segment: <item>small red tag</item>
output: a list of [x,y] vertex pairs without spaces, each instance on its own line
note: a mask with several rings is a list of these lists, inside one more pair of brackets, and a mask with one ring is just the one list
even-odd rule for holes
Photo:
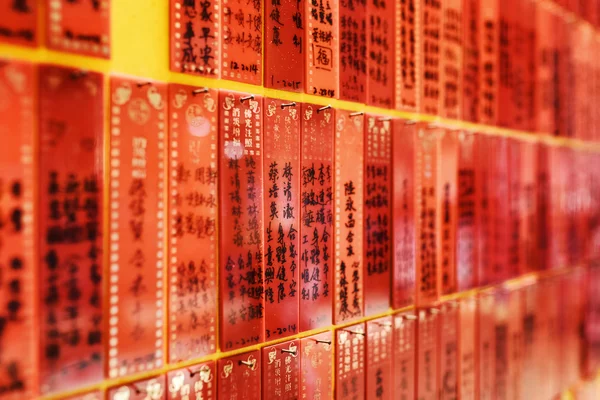
[[263,192],[262,98],[257,96],[221,91],[219,102],[221,108],[219,153],[220,161],[219,168],[221,172],[219,184],[220,192],[220,235],[219,246],[220,268],[220,346],[221,350],[228,351],[259,343],[264,340],[264,291],[262,267],[263,259]]
[[363,250],[364,276],[364,301],[365,315],[372,315],[387,311],[390,306],[390,284],[392,264],[391,233],[392,220],[391,211],[392,174],[391,153],[391,119],[368,114],[366,118],[365,138],[364,209],[364,246]]
[[263,76],[262,56],[263,52],[262,20],[263,0],[248,1],[234,0],[221,0],[222,16],[221,35],[221,78],[250,84],[261,85]]
[[305,64],[306,82],[305,92],[308,94],[334,98],[339,97],[339,77],[340,73],[339,60],[339,15],[338,8],[339,0],[306,0],[306,39],[307,47]]
[[301,116],[302,126],[301,161],[302,181],[301,208],[299,212],[301,217],[300,230],[301,237],[300,244],[300,331],[322,328],[332,324],[332,304],[333,250],[333,204],[334,110],[327,108],[303,103]]
[[499,71],[498,67],[499,19],[499,2],[488,2],[482,1],[479,10],[479,20],[477,25],[479,29],[478,36],[479,72],[478,88],[479,110],[479,122],[490,125],[495,125],[498,120],[498,91]]
[[405,120],[395,119],[393,123],[392,148],[393,190],[392,199],[393,243],[394,247],[393,252],[392,307],[398,309],[414,303],[415,299],[415,279],[416,269],[415,262],[416,240],[415,223],[416,217],[415,200],[416,196],[415,189],[416,172],[415,167],[415,156],[417,133],[417,125],[413,123],[408,124]]
[[420,3],[417,9],[419,21],[418,31],[416,38],[419,48],[419,65],[422,78],[422,84],[420,90],[420,106],[419,111],[427,114],[436,115],[440,115],[440,108],[441,90],[442,84],[441,80],[442,34],[442,4],[439,0],[429,2],[417,2]]
[[34,228],[33,224],[34,200],[34,137],[36,131],[34,124],[37,108],[35,95],[37,82],[35,69],[32,64],[0,60],[0,134],[4,141],[0,149],[0,240],[0,263],[3,267],[0,289],[0,302],[3,311],[1,317],[3,327],[0,333],[0,347],[2,351],[0,362],[0,392],[9,400],[36,397],[39,368],[36,361],[38,357],[38,349],[34,332],[39,326],[36,313],[36,281],[39,273],[35,263],[38,256],[34,246]]
[[394,54],[395,48],[395,31],[394,26],[396,7],[395,2],[374,0],[368,0],[367,9],[367,50],[368,48],[367,57],[367,95],[366,100],[368,105],[386,108],[394,108],[395,97],[394,92],[395,87],[394,83],[396,58]]
[[472,122],[477,122],[479,119],[479,77],[482,72],[480,71],[479,52],[479,43],[481,39],[479,31],[483,27],[479,25],[480,0],[464,0],[463,5],[462,21],[463,55],[462,88],[462,119]]
[[458,323],[459,311],[457,303],[451,302],[442,305],[440,309],[439,320],[439,360],[438,369],[440,397],[441,400],[448,399],[456,399],[458,392],[457,386],[458,380],[458,359],[459,355],[458,350],[459,342]]
[[166,400],[168,392],[165,383],[165,376],[160,376],[158,377],[134,382],[118,387],[113,388],[108,391],[108,400],[145,400],[149,399],[156,400]]
[[103,110],[103,75],[46,65],[40,68],[40,144],[39,203],[40,207],[38,240],[41,263],[39,272],[41,297],[40,320],[40,345],[41,351],[40,380],[41,392],[45,394],[84,386],[100,381],[103,377],[104,348],[103,343],[103,236],[103,189],[104,185],[103,154],[104,115]]
[[477,333],[476,329],[477,307],[476,297],[469,297],[461,301],[459,305],[459,318],[458,367],[457,371],[458,377],[458,398],[468,400],[472,400],[476,399],[477,366],[477,348],[476,343]]
[[440,150],[438,166],[439,175],[436,189],[437,195],[437,207],[438,227],[437,237],[439,249],[438,253],[439,261],[437,262],[441,294],[449,294],[456,291],[456,250],[457,208],[457,194],[458,162],[459,145],[457,132],[449,130],[440,130]]
[[439,327],[438,310],[418,310],[417,341],[416,360],[417,364],[416,371],[416,399],[433,400],[438,399],[439,395],[438,380],[439,347],[438,336]]
[[304,61],[306,50],[304,30],[309,28],[305,25],[304,17],[305,11],[305,0],[298,0],[290,2],[271,1],[267,0],[265,6],[265,87],[296,92],[304,91]]
[[446,0],[442,5],[441,51],[440,78],[441,94],[440,98],[441,114],[444,118],[459,119],[462,117],[463,86],[463,63],[464,59],[463,50],[463,17],[463,3],[469,0]]
[[339,80],[339,98],[343,100],[364,103],[366,99],[367,71],[367,24],[366,20],[367,8],[367,1],[349,1],[341,0],[339,4],[339,61],[340,65]]
[[395,73],[395,105],[396,109],[411,111],[415,111],[419,110],[420,91],[421,81],[421,70],[417,56],[417,42],[416,38],[420,35],[418,23],[420,2],[416,0],[407,0],[396,4],[395,11],[395,57],[394,61]]
[[301,382],[300,399],[329,399],[333,397],[333,378],[331,372],[333,366],[332,341],[332,333],[329,331],[321,334],[308,337],[301,339]]
[[478,297],[477,318],[478,341],[477,345],[478,361],[478,369],[477,373],[478,379],[477,394],[476,398],[489,400],[494,398],[495,388],[496,343],[495,332],[496,319],[494,312],[494,293],[483,293]]
[[301,294],[298,287],[300,256],[300,178],[300,123],[301,113],[300,106],[295,103],[287,103],[281,100],[265,99],[264,112],[264,179],[264,262],[265,340],[270,341],[298,333],[299,298]]
[[393,361],[393,350],[394,346],[392,334],[393,334],[392,317],[388,316],[366,322],[367,335],[366,356],[366,399],[393,399],[394,381],[392,373]]
[[343,110],[336,110],[335,153],[335,250],[335,303],[334,323],[338,324],[362,316],[364,311],[363,304],[363,267],[362,263],[363,239],[363,214],[362,210],[363,200],[364,124],[364,116],[360,113],[354,113]]
[[411,400],[415,398],[415,384],[416,372],[415,368],[416,362],[416,316],[411,312],[398,314],[393,317],[394,332],[393,330],[393,369],[394,391],[393,398],[400,400]]
[[362,322],[361,324],[352,325],[345,328],[336,330],[336,345],[335,352],[336,362],[335,383],[335,395],[337,400],[359,400],[365,398],[365,326]]
[[111,81],[110,202],[109,258],[110,262],[109,357],[108,377],[114,378],[154,369],[163,365],[163,328],[164,220],[165,144],[167,94],[165,84],[113,77]]
[[105,58],[110,58],[110,7],[111,0],[81,1],[63,0],[52,0],[47,2],[46,14],[47,40],[48,47],[52,49]]
[[189,1],[185,0],[170,0],[170,69],[174,71],[216,78],[220,78],[221,43],[220,39],[221,15],[220,0]]
[[209,362],[169,372],[167,376],[168,394],[168,400],[183,400],[187,399],[216,400],[216,387],[217,383],[215,379],[215,361]]
[[217,364],[218,388],[218,399],[261,400],[261,371],[260,354],[258,350],[218,360]]
[[217,198],[218,91],[173,84],[169,86],[170,126],[169,178],[170,186],[168,198],[171,209],[169,220],[169,294],[169,361],[176,362],[200,357],[216,352],[216,328]]
[[289,341],[277,345],[264,347],[262,350],[262,390],[264,399],[277,399],[294,400],[299,398],[300,378],[300,350],[298,341]]
[[33,47],[38,45],[37,16],[38,2],[33,0],[22,0],[18,1],[4,1],[0,6],[0,42],[3,42],[16,45],[29,46]]

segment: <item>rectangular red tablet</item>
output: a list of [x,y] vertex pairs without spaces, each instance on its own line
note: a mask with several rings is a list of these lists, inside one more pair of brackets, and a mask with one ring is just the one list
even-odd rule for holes
[[536,215],[537,225],[536,236],[537,258],[539,269],[550,269],[549,251],[550,247],[550,216],[550,202],[549,198],[550,194],[550,174],[549,159],[550,147],[543,142],[538,145],[537,158],[536,156],[537,168],[536,182],[537,188],[537,206]]
[[420,34],[420,12],[421,2],[416,0],[406,0],[396,4],[394,29],[395,33],[395,57],[394,61],[395,73],[395,108],[400,110],[415,111],[420,110],[421,71],[420,62],[417,57],[417,49],[420,44],[416,41]]
[[101,74],[48,65],[40,67],[39,87],[40,93],[39,146],[39,235],[40,269],[39,273],[41,294],[40,311],[40,389],[43,394],[62,391],[95,383],[103,379],[104,355],[103,268],[104,210],[103,204],[104,172],[103,142],[104,128],[103,78]]
[[366,354],[366,399],[394,399],[393,393],[394,387],[394,379],[392,374],[394,341],[393,343],[393,325],[391,316],[387,316],[369,321],[366,324],[367,335]]
[[37,107],[37,70],[32,64],[0,59],[0,89],[2,101],[0,101],[0,134],[4,139],[4,144],[0,148],[0,215],[2,215],[0,227],[0,265],[4,266],[0,288],[0,302],[3,311],[0,317],[4,328],[0,331],[0,347],[2,351],[0,362],[0,390],[7,399],[34,398],[38,392],[38,335],[33,333],[39,328],[36,310],[39,299],[36,278],[40,273],[34,265],[38,256],[34,243],[34,170],[36,161],[34,157],[35,119]]
[[219,192],[220,200],[219,207],[220,309],[220,349],[226,352],[262,342],[264,338],[264,287],[263,264],[264,260],[263,239],[263,123],[262,112],[263,102],[261,97],[249,94],[220,91],[219,101],[220,113],[219,150],[219,167],[220,171]]
[[310,104],[303,104],[301,110],[301,179],[300,228],[300,300],[299,329],[302,331],[325,327],[332,325],[333,308],[332,304],[333,292],[334,255],[333,244],[333,202],[334,156],[334,109]]
[[279,399],[294,400],[299,398],[300,378],[300,364],[301,350],[299,346],[299,341],[294,340],[262,348],[262,387],[263,399]]
[[440,98],[440,108],[441,116],[453,119],[458,119],[462,118],[463,96],[463,80],[464,44],[463,20],[465,17],[463,9],[465,0],[447,0],[442,5],[441,44],[440,79],[440,85],[441,89]]
[[477,338],[478,333],[476,324],[477,322],[477,298],[473,296],[461,300],[459,304],[458,329],[459,340],[458,341],[458,365],[457,370],[458,380],[457,384],[458,390],[458,398],[468,400],[472,400],[476,399],[476,391],[478,375],[477,371],[478,367],[477,360]]
[[364,157],[364,113],[355,113],[343,110],[336,110],[335,115],[336,120],[335,141],[335,177],[334,182],[335,218],[335,272],[334,323],[348,321],[364,315],[363,250],[363,203],[364,173],[363,169]]
[[442,86],[441,73],[443,52],[442,54],[442,3],[439,1],[418,1],[419,4],[416,10],[419,14],[418,31],[414,38],[418,47],[418,60],[422,83],[420,90],[420,104],[419,111],[423,113],[434,115],[440,115],[440,103]]
[[170,209],[168,225],[169,259],[169,360],[173,363],[205,356],[216,351],[217,292],[216,285],[217,253],[218,179],[218,90],[171,84],[169,90],[170,119],[169,123],[170,137],[168,170],[169,184],[168,198]]
[[550,10],[544,4],[537,4],[535,16],[536,37],[535,54],[535,80],[536,84],[535,91],[535,105],[536,113],[535,130],[542,133],[551,134],[555,134],[555,119],[553,106],[555,94],[555,88],[552,82],[553,73],[554,68],[555,52],[554,44],[555,40],[555,32],[553,26],[553,18]]
[[366,399],[365,394],[365,345],[366,341],[365,324],[361,323],[336,330],[335,366],[335,396],[336,400],[357,400]]
[[159,400],[167,400],[168,388],[166,387],[165,376],[162,375],[152,378],[140,380],[114,387],[109,389],[107,399],[110,400],[144,400],[148,399]]
[[394,24],[397,5],[393,2],[374,0],[368,0],[367,5],[367,88],[366,104],[384,108],[394,108],[395,100],[394,96],[395,84],[394,79],[396,58],[395,53],[395,33]]
[[498,64],[499,60],[499,1],[481,1],[478,25],[479,30],[478,35],[479,41],[478,45],[479,51],[479,118],[478,122],[490,125],[494,125],[498,122],[499,92],[499,68]]
[[265,340],[268,341],[296,334],[299,330],[299,299],[301,295],[299,287],[300,243],[300,226],[301,222],[300,205],[300,184],[301,180],[300,159],[301,105],[280,100],[264,99],[264,137],[263,141],[264,159],[263,175],[264,189],[264,262]]
[[492,191],[492,169],[491,169],[493,150],[492,143],[493,137],[485,135],[479,135],[477,138],[477,150],[478,158],[476,168],[475,185],[478,196],[475,214],[475,218],[477,230],[477,260],[476,264],[477,272],[478,285],[483,286],[490,284],[493,280],[491,266],[493,262],[493,226],[492,222],[493,214]]
[[490,207],[492,211],[492,220],[491,220],[493,236],[491,241],[492,255],[492,262],[489,266],[491,282],[498,283],[512,276],[510,268],[509,246],[510,240],[510,233],[507,222],[510,216],[509,200],[510,196],[508,161],[508,138],[504,137],[494,137],[487,139],[491,141],[490,146],[491,154],[487,153],[491,160],[490,173]]
[[333,362],[333,340],[331,330],[320,334],[307,337],[300,340],[300,346],[301,352],[300,357],[301,363],[300,374],[301,378],[300,385],[300,399],[329,399],[333,397],[333,378],[332,374]]
[[207,400],[215,400],[217,392],[216,369],[215,361],[208,362],[172,371],[167,374],[167,384],[169,389],[168,396],[168,400],[198,399]]
[[456,399],[458,394],[458,363],[459,355],[458,351],[459,347],[459,312],[458,303],[454,302],[448,302],[440,305],[439,324],[439,350],[438,373],[438,385],[440,393],[440,399]]
[[498,5],[498,83],[498,117],[497,121],[498,125],[503,127],[512,128],[514,120],[515,108],[514,100],[517,76],[515,67],[518,55],[514,53],[516,45],[517,35],[516,17],[517,9],[517,2],[513,0],[506,0],[502,1],[497,1]]
[[393,320],[393,373],[394,387],[393,398],[400,400],[411,400],[415,398],[416,366],[416,332],[417,318],[413,312],[407,312],[394,315]]
[[38,21],[38,2],[30,0],[21,0],[17,1],[4,1],[0,6],[0,42],[16,45],[33,47],[38,45],[39,38],[37,29]]
[[479,23],[480,3],[481,0],[464,0],[462,6],[463,6],[462,19],[463,54],[462,87],[462,119],[472,122],[477,122],[479,119],[480,106],[479,108],[479,88],[480,80],[479,75],[482,73],[479,60],[480,56],[479,43],[481,39],[478,31],[483,28]]
[[351,101],[359,103],[365,103],[367,86],[367,4],[368,0],[355,0],[351,1],[341,0],[339,3],[339,98],[343,100]]
[[217,386],[218,390],[217,399],[261,400],[261,370],[260,353],[257,349],[253,351],[217,360]]
[[492,326],[490,329],[493,331],[494,343],[491,369],[493,370],[494,383],[493,392],[493,398],[500,399],[510,399],[511,392],[509,382],[509,368],[511,356],[510,352],[509,309],[509,291],[502,288],[494,293],[494,307],[492,319]]
[[523,370],[523,360],[522,351],[523,345],[522,290],[518,288],[509,290],[507,303],[508,315],[508,356],[507,379],[507,398],[521,398],[521,390],[520,381]]
[[535,381],[539,383],[540,379],[538,371],[539,365],[536,358],[540,332],[540,319],[537,310],[537,296],[538,286],[535,282],[522,287],[521,307],[522,345],[522,369],[520,381],[520,393],[523,398],[533,398],[538,395],[537,388],[532,386],[530,382]]
[[536,29],[536,23],[538,3],[532,0],[528,0],[520,3],[521,8],[519,18],[524,30],[524,42],[523,53],[525,68],[523,73],[524,93],[523,101],[524,113],[524,120],[523,129],[533,133],[536,129],[536,92],[537,84],[536,77],[537,65],[536,48],[539,34]]
[[494,293],[486,292],[478,296],[477,315],[477,319],[476,323],[478,335],[476,352],[477,356],[477,392],[476,399],[494,399],[496,383],[495,378],[496,351],[495,314],[495,304]]
[[426,400],[434,400],[439,398],[440,390],[438,383],[438,365],[440,357],[440,351],[438,338],[439,332],[439,321],[437,309],[418,310],[417,338],[416,359],[417,364],[416,369],[416,398]]
[[391,204],[392,180],[392,162],[391,155],[392,123],[390,119],[374,115],[366,115],[364,155],[365,159],[364,170],[364,241],[363,253],[364,281],[364,303],[365,315],[371,315],[387,311],[390,306],[390,285],[392,265],[392,250],[391,229],[392,225]]
[[537,258],[537,205],[537,192],[538,188],[537,183],[537,156],[538,144],[530,142],[520,142],[521,153],[520,162],[521,167],[520,172],[521,209],[522,215],[520,229],[520,237],[521,241],[520,246],[520,256],[522,269],[521,273],[531,272],[538,269],[539,265]]
[[506,220],[508,227],[507,231],[508,243],[508,276],[513,277],[517,276],[524,271],[521,247],[522,243],[521,234],[521,226],[523,223],[523,195],[521,177],[523,168],[521,163],[522,153],[521,147],[523,142],[518,139],[508,139],[507,160],[508,180],[507,184],[509,193],[508,196],[508,219]]

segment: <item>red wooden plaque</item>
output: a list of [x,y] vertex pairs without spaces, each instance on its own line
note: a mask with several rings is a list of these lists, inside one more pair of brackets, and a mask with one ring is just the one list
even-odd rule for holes
[[[509,308],[509,292],[503,288],[494,293],[494,305],[492,325],[491,329],[493,330],[494,334],[493,360],[491,368],[494,372],[494,384],[493,395],[495,399],[511,399],[509,386],[509,367],[511,355],[510,353]],[[479,329],[488,329],[481,327]]]
[[478,34],[479,74],[478,84],[479,122],[490,125],[495,125],[498,120],[498,99],[499,71],[498,66],[499,48],[499,2],[496,1],[488,2],[480,0],[481,4],[479,9]]
[[166,400],[167,398],[168,390],[165,383],[165,376],[159,376],[154,378],[138,381],[109,389],[107,399],[110,400]]
[[463,3],[469,0],[448,0],[442,3],[442,20],[440,80],[441,84],[440,106],[441,115],[448,118],[457,119],[462,118],[463,96],[463,65],[464,61],[463,36]]
[[535,398],[537,395],[537,388],[532,386],[530,382],[534,381],[539,383],[539,364],[536,358],[538,353],[537,350],[540,334],[540,319],[537,310],[537,297],[538,285],[535,283],[523,287],[521,299],[522,335],[522,366],[520,392],[522,398]]
[[536,113],[535,130],[542,133],[550,134],[554,134],[555,130],[555,120],[553,104],[555,93],[555,89],[552,83],[554,58],[554,46],[555,36],[552,19],[552,13],[545,7],[540,5],[536,8],[535,19],[536,36],[535,69],[535,80],[536,84],[535,93],[535,105]]
[[492,164],[490,177],[491,207],[493,211],[492,225],[493,237],[492,243],[493,255],[493,261],[490,269],[493,283],[499,283],[512,276],[510,263],[511,259],[509,253],[511,243],[509,226],[510,214],[509,159],[508,160],[509,139],[505,137],[495,137],[491,139],[492,160]]
[[367,86],[367,2],[371,0],[339,0],[339,98],[345,100],[361,103],[365,103]]
[[266,87],[297,92],[304,91],[304,81],[305,75],[304,66],[306,50],[304,31],[308,29],[304,19],[306,9],[305,0],[300,0],[285,2],[267,0],[265,4],[265,79],[264,83]]
[[218,172],[217,165],[218,123],[218,91],[179,85],[169,85],[170,124],[169,183],[168,199],[170,206],[168,235],[169,241],[169,361],[174,362],[200,357],[216,352],[216,324],[217,202],[217,184]]
[[523,128],[528,131],[533,132],[536,128],[536,85],[537,87],[536,76],[537,63],[536,56],[536,44],[538,40],[538,33],[536,30],[536,24],[537,2],[530,0],[524,2],[520,2],[521,7],[520,22],[524,30],[525,40],[523,51],[523,55],[525,58],[525,67],[523,75],[524,89],[524,104],[525,114]]
[[426,400],[435,400],[439,398],[438,375],[438,365],[440,357],[438,336],[439,332],[438,309],[418,310],[417,340],[416,357],[417,366],[416,369],[416,398]]
[[522,1],[513,1],[509,4],[513,7],[513,28],[511,42],[512,79],[513,87],[511,99],[512,103],[512,120],[509,121],[512,128],[522,130],[527,129],[526,125],[526,121],[529,111],[529,107],[526,101],[527,77],[529,62],[528,57],[534,53],[526,53],[532,50],[530,46],[531,41],[528,37],[529,32],[526,26],[527,20],[525,20],[528,4],[532,2],[528,0]]
[[302,187],[300,217],[301,215],[300,230],[300,332],[332,325],[332,309],[333,245],[333,203],[334,111],[330,108],[307,104],[303,104],[301,116],[302,126],[301,161]]
[[265,99],[264,110],[264,166],[263,170],[264,192],[264,262],[265,340],[269,341],[298,333],[299,317],[299,300],[301,293],[298,286],[300,258],[300,225],[301,221],[300,206],[300,141],[301,107],[295,103],[287,103],[281,100]]
[[222,13],[221,0],[205,0],[199,1],[177,0],[170,0],[170,70],[178,72],[189,73],[197,75],[216,78],[220,77],[221,48],[220,31]]
[[551,169],[549,165],[549,159],[550,147],[543,143],[538,144],[536,163],[537,161],[537,169],[536,182],[537,186],[536,217],[537,222],[536,241],[538,265],[538,269],[546,269],[550,268],[550,260],[549,256],[550,242],[550,220],[549,216],[550,212],[550,203],[549,198],[551,189],[550,186],[550,175]]
[[67,397],[66,400],[104,400],[105,397],[103,392],[99,391],[95,391],[82,394],[70,397]]
[[306,75],[305,84],[305,90],[307,94],[329,97],[339,97],[339,77],[340,73],[339,60],[339,15],[338,8],[339,0],[306,0],[306,31],[305,42],[307,46],[306,52],[305,71]]
[[417,57],[417,37],[420,37],[419,27],[421,2],[417,0],[406,0],[397,4],[394,11],[395,19],[394,30],[396,39],[394,44],[395,50],[394,66],[395,70],[395,108],[410,111],[415,111],[419,110],[421,80],[421,69]]
[[493,215],[492,192],[491,168],[493,152],[492,142],[493,138],[486,135],[481,135],[477,137],[477,151],[478,159],[476,164],[475,189],[477,196],[477,202],[475,212],[475,217],[477,233],[476,250],[477,261],[476,262],[476,273],[479,285],[484,286],[493,282],[493,277],[491,267],[493,260],[492,246],[493,244],[493,228],[492,219]]
[[104,342],[103,315],[103,189],[104,185],[103,152],[104,117],[103,112],[103,75],[47,65],[40,67],[40,98],[39,191],[40,219],[39,223],[40,293],[40,390],[45,394],[83,386],[100,381],[103,377]]
[[516,21],[517,5],[515,0],[506,0],[504,1],[498,1],[498,72],[499,79],[497,85],[498,89],[498,113],[497,124],[503,127],[512,128],[514,120],[515,108],[513,101],[515,94],[515,81],[516,75],[515,67],[517,55],[514,52],[516,44]]
[[557,279],[551,279],[539,283],[540,287],[538,292],[536,313],[541,316],[540,326],[541,328],[539,345],[537,349],[537,361],[540,367],[540,376],[543,377],[539,392],[543,398],[552,398],[559,394],[560,376],[560,355],[564,340],[560,335],[559,324],[559,310],[563,303],[560,297],[560,287]]
[[262,348],[262,385],[263,399],[277,399],[294,400],[299,399],[300,377],[300,354],[299,341],[296,340]]
[[495,334],[496,318],[494,309],[495,305],[494,296],[493,292],[482,293],[478,298],[477,315],[477,327],[478,337],[476,354],[478,354],[476,366],[477,364],[477,399],[488,400],[494,398],[495,388],[496,341]]
[[479,25],[480,0],[464,0],[462,17],[463,57],[462,84],[462,119],[472,122],[477,122],[479,119],[479,101],[480,63],[479,59],[480,55],[479,43],[481,39],[478,31],[483,27]]
[[392,132],[392,163],[393,173],[392,198],[393,262],[392,285],[392,308],[397,309],[415,303],[415,253],[416,249],[415,222],[415,157],[417,125],[413,123],[408,124],[403,120],[395,119],[393,123]]
[[3,1],[0,5],[0,42],[3,42],[16,45],[33,46],[37,46],[38,42],[37,22],[38,20],[37,16],[38,2],[33,0],[21,0],[17,1]]
[[[76,1],[68,0],[46,0],[46,29],[48,47],[52,49],[71,52],[85,55],[110,58],[110,14],[111,0]],[[16,1],[16,3],[23,3],[23,1]],[[26,4],[31,1],[24,0]]]
[[323,400],[333,398],[333,383],[332,370],[333,366],[332,341],[332,333],[329,331],[321,334],[308,337],[301,339],[301,376],[300,399]]
[[263,49],[262,21],[263,0],[246,1],[242,0],[221,0],[222,13],[220,38],[221,42],[221,78],[257,85],[262,85],[263,71],[262,61]]
[[221,171],[219,188],[220,192],[220,235],[219,246],[220,268],[220,350],[229,351],[264,341],[264,290],[262,266],[263,260],[263,175],[262,110],[262,97],[221,91],[219,104],[221,108],[220,121],[219,167]]
[[439,349],[438,382],[440,393],[440,399],[456,399],[458,394],[458,385],[459,333],[459,312],[458,303],[454,302],[447,302],[440,307],[439,322]]
[[516,139],[508,139],[508,187],[509,191],[508,212],[509,216],[508,223],[508,272],[510,277],[515,277],[524,271],[524,261],[521,257],[523,253],[521,249],[522,241],[521,235],[523,220],[523,216],[524,192],[522,188],[521,176],[523,167],[521,163],[523,142]]
[[547,146],[548,190],[546,195],[546,199],[548,206],[547,215],[548,237],[548,252],[547,267],[552,269],[568,267],[567,240],[565,228],[565,216],[563,211],[563,207],[565,194],[566,179],[568,175],[568,170],[570,166],[565,163],[566,160],[564,148],[551,146]]
[[521,142],[520,175],[521,205],[521,213],[522,211],[520,230],[520,245],[521,273],[531,272],[538,269],[536,234],[537,224],[537,186],[536,182],[537,176],[537,154],[538,144],[529,142]]
[[163,334],[164,226],[165,152],[166,110],[167,96],[165,84],[113,77],[111,81],[110,206],[109,254],[110,266],[109,350],[108,375],[112,378],[154,369],[163,365]]
[[560,391],[563,392],[579,380],[580,367],[581,363],[581,351],[580,330],[583,325],[584,283],[585,272],[580,269],[560,278],[560,294],[562,301],[562,305],[559,310],[560,316],[560,329],[563,340],[563,344],[560,350],[560,372],[559,374],[561,381]]
[[217,383],[215,379],[215,361],[209,362],[169,372],[167,376],[168,400],[184,400],[189,399],[212,400],[216,400]]
[[391,152],[391,120],[373,115],[366,116],[365,139],[364,226],[364,246],[363,250],[364,284],[364,301],[365,315],[371,315],[387,311],[390,306],[390,285],[392,265],[392,244],[391,235],[392,219],[391,210],[392,175]]
[[335,151],[335,233],[334,237],[335,245],[335,274],[334,323],[338,324],[362,316],[364,312],[363,301],[364,296],[363,279],[363,227],[361,223],[363,219],[364,157],[364,117],[362,113],[354,113],[343,110],[336,110]]
[[394,108],[395,100],[394,92],[395,88],[394,75],[395,77],[395,31],[394,27],[396,4],[390,1],[367,0],[367,95],[366,100],[367,104],[379,107],[388,108]]
[[366,324],[367,333],[366,356],[366,399],[386,399],[390,400],[395,398],[393,394],[394,389],[393,366],[394,359],[393,354],[394,345],[393,338],[393,318],[388,316],[369,321]]
[[523,334],[522,303],[522,291],[519,289],[513,289],[508,294],[508,300],[507,304],[508,312],[508,351],[507,386],[507,399],[522,398],[521,393],[520,380],[523,369],[522,365],[523,357],[522,353],[523,349]]
[[335,356],[336,360],[335,375],[335,396],[336,400],[358,400],[365,399],[365,326],[362,322],[361,324],[352,325],[342,329],[336,330],[336,337]]
[[415,36],[419,50],[417,53],[420,72],[422,79],[422,84],[420,88],[420,106],[419,111],[427,114],[440,115],[440,104],[442,83],[441,78],[442,40],[442,5],[441,1],[433,1],[425,2],[419,1],[420,5],[417,9],[419,14],[419,21],[418,30]]
[[477,347],[476,343],[477,335],[476,325],[477,317],[477,302],[475,297],[469,297],[460,301],[459,308],[459,323],[458,332],[459,336],[458,347],[458,365],[457,369],[458,381],[458,399],[471,400],[476,399],[477,366]]
[[393,399],[402,400],[411,400],[415,398],[415,380],[416,374],[415,367],[416,363],[415,358],[416,350],[416,317],[412,311],[407,313],[397,314],[393,317],[393,374],[394,388]]
[[0,284],[0,302],[2,306],[0,340],[0,347],[2,354],[0,361],[0,392],[5,399],[12,400],[35,397],[37,393],[37,376],[39,369],[37,362],[37,335],[34,330],[36,304],[36,277],[38,273],[33,266],[37,255],[34,251],[33,201],[34,197],[34,111],[36,107],[36,72],[32,64],[0,60],[0,134],[5,142],[0,148],[0,266],[3,272]]
[[261,371],[260,354],[258,350],[250,352],[241,354],[218,360],[216,373],[218,377],[218,393],[217,398],[227,400],[261,400]]
[[474,133],[458,132],[458,171],[457,184],[456,249],[456,289],[461,291],[470,289],[477,285],[477,226],[476,215],[479,196],[476,177],[480,171],[477,167],[479,162],[477,142],[478,138]]

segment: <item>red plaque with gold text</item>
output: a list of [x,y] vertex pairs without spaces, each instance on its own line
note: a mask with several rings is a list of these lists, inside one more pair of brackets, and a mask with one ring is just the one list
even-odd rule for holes
[[396,314],[393,318],[393,349],[394,347],[393,374],[394,386],[393,399],[406,400],[411,400],[415,398],[416,356],[416,328],[417,322],[415,314],[411,311],[406,313]]
[[365,343],[366,341],[365,324],[356,324],[336,331],[336,339],[335,356],[336,360],[335,373],[335,396],[336,400],[358,400],[365,399]]
[[458,324],[459,310],[457,302],[448,302],[441,305],[439,317],[439,351],[438,374],[438,382],[440,393],[440,399],[445,400],[456,399],[458,394],[457,386],[458,378],[458,360],[459,328]]
[[394,388],[393,367],[393,352],[394,348],[393,335],[393,325],[391,315],[373,320],[367,322],[366,368],[366,399],[386,399],[390,400],[394,399],[393,392]]
[[217,362],[218,392],[217,399],[257,400],[261,400],[261,371],[260,352],[257,350],[254,351],[220,359]]
[[214,361],[210,361],[205,363],[169,372],[167,375],[168,400],[183,400],[187,399],[216,400],[217,383],[215,378],[216,374]]
[[294,400],[299,399],[300,377],[300,352],[299,341],[295,340],[261,348],[262,349],[262,385],[263,399],[277,399]]
[[458,380],[457,384],[458,388],[458,398],[468,400],[472,400],[476,399],[477,361],[477,347],[476,343],[477,333],[476,329],[477,313],[477,302],[475,297],[469,297],[460,301],[459,306],[459,313],[458,332],[459,336],[458,347],[458,366],[457,370]]
[[145,400],[149,399],[156,400],[166,400],[168,393],[164,376],[159,376],[154,378],[137,381],[117,387],[109,389],[107,400]]
[[329,331],[317,335],[311,336],[301,339],[301,370],[300,399],[329,399],[333,397],[333,378],[331,373],[333,365],[333,354],[332,333]]
[[439,310],[435,309],[418,310],[417,340],[416,357],[416,398],[426,400],[434,400],[439,398],[438,371],[439,355],[439,342],[438,338],[439,332]]

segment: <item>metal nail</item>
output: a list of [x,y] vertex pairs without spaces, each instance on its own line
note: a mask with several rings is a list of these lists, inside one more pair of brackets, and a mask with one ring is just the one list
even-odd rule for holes
[[296,102],[290,102],[292,103],[281,104],[281,109],[285,109],[287,107],[295,107],[297,105]]
[[254,100],[254,95],[250,95],[245,97],[240,98],[240,102],[243,103],[248,100]]
[[319,112],[332,108],[331,105],[327,105],[327,106],[322,107],[318,109],[317,108],[317,113],[321,113]]
[[192,94],[195,96],[199,94],[206,93],[210,90],[207,88],[200,88],[192,91]]
[[364,112],[353,112],[355,113],[350,113],[349,116],[352,117],[364,115]]

